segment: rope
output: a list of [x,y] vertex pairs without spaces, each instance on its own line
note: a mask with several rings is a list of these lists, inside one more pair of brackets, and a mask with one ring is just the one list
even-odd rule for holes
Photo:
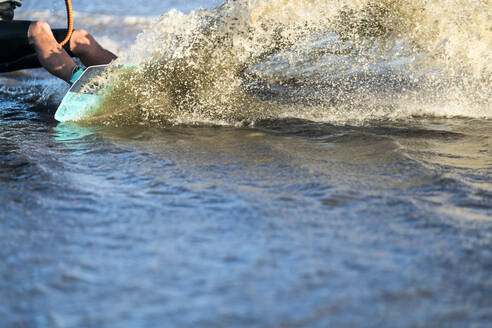
[[73,31],[74,24],[73,19],[73,14],[71,0],[65,0],[67,15],[67,23],[68,27],[67,28],[67,34],[65,38],[61,43],[60,41],[60,46],[65,46],[69,41],[72,35]]

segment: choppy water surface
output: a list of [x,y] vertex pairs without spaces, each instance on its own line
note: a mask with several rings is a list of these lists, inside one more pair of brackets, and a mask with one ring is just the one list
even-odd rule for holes
[[[223,7],[216,12],[185,15],[175,12],[155,22],[149,17],[128,16],[146,14],[142,7],[122,18],[121,34],[115,36],[111,16],[100,16],[93,22],[87,13],[77,15],[108,47],[125,48],[144,24],[149,27],[130,54],[121,56],[143,61],[125,106],[95,122],[58,124],[52,118],[65,86],[39,71],[0,75],[0,327],[430,327],[489,327],[492,317],[492,112],[486,97],[490,91],[488,66],[471,58],[467,65],[417,65],[410,54],[383,59],[371,66],[366,56],[331,51],[319,55],[330,43],[332,34],[295,50],[295,59],[287,60],[293,44],[255,62],[241,75],[241,84],[235,84],[235,72],[244,52],[231,55],[223,66],[224,81],[211,71],[209,80],[201,74],[217,65],[208,47],[193,47],[176,50],[188,61],[173,59],[159,71],[173,80],[156,79],[145,65],[148,55],[162,62],[173,41],[192,30],[202,43],[208,31],[200,24],[225,11],[222,28],[242,5],[240,0],[231,8]],[[182,31],[158,42],[154,37],[165,26],[178,30],[176,21],[181,23]],[[257,6],[248,12],[269,15],[281,2],[267,1],[270,7]],[[49,1],[27,8],[23,15],[43,15]],[[142,104],[140,97],[146,87],[160,96]],[[148,40],[154,40],[153,50],[137,48]],[[111,110],[122,104],[114,97],[108,100]],[[340,69],[336,75],[325,74],[334,65]],[[96,6],[85,11],[109,13]],[[213,40],[227,41],[227,33]],[[218,3],[202,3],[209,9]],[[450,38],[447,51],[455,45]],[[349,67],[356,58],[359,65]]]

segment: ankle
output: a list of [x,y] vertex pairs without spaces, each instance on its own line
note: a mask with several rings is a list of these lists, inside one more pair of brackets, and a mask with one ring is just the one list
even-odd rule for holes
[[85,68],[84,67],[80,65],[76,65],[72,70],[71,77],[69,81],[69,84],[72,85],[79,79],[85,70]]

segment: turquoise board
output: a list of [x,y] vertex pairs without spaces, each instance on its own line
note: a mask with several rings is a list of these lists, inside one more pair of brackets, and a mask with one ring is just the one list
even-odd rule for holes
[[103,98],[103,93],[105,88],[102,87],[88,90],[84,90],[84,86],[94,78],[101,75],[107,66],[108,65],[98,65],[96,66],[92,66],[86,69],[79,79],[74,83],[64,97],[55,114],[55,119],[61,122],[74,121],[79,121],[87,118],[95,114],[99,105]]

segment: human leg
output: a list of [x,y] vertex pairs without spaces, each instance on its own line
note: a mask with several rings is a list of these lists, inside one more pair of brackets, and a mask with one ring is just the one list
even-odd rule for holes
[[107,64],[116,59],[116,55],[109,51],[105,49],[95,40],[93,36],[86,31],[81,29],[73,31],[72,37],[70,41],[70,48],[75,56],[81,59],[81,60],[85,66],[91,66],[96,65]]
[[31,22],[28,33],[29,42],[33,47],[42,66],[52,74],[68,82],[70,81],[73,69],[76,65],[69,55],[67,53],[59,44],[56,40],[48,23],[41,21]]
[[[22,69],[40,68],[42,66],[39,60],[36,52],[30,43],[28,37],[29,28],[33,22],[29,21],[13,20],[15,21],[0,21],[0,73],[14,71]],[[53,29],[52,32],[58,43],[65,38],[67,32],[66,29]],[[68,43],[63,48],[71,58],[75,56],[70,49],[70,44]]]
[[[68,82],[70,80],[75,64],[68,54],[57,42],[49,25],[41,21],[31,23],[28,35],[30,42],[33,46],[38,56],[41,65],[52,74]],[[116,55],[105,49],[85,30],[75,30],[72,35],[70,42],[70,49],[76,57],[80,58],[84,65],[88,66],[104,64],[107,64],[116,59]]]
[[21,21],[0,21],[0,65],[0,72],[9,72],[13,70],[43,67],[53,74],[67,81],[71,78],[72,70],[75,65],[71,57],[79,57],[86,66],[102,64],[106,64],[117,58],[114,54],[102,48],[90,34],[83,30],[75,30],[69,43],[62,48],[58,43],[65,38],[66,30],[62,29],[51,29],[47,23],[43,22]]
[[76,65],[72,59],[56,40],[48,23],[41,21],[30,23],[28,34],[29,42],[33,47],[42,66],[50,73],[68,82],[72,74],[72,70]]

